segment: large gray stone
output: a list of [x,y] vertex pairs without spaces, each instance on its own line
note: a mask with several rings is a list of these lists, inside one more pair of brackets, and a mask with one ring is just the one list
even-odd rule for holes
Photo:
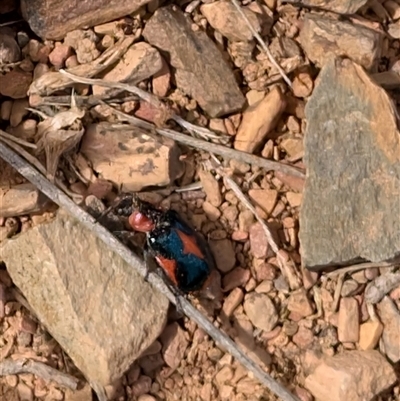
[[300,217],[300,238],[303,261],[306,267],[314,269],[322,268],[328,265],[339,265],[348,264],[361,258],[375,262],[394,258],[400,254],[400,134],[396,125],[396,112],[391,100],[385,91],[374,83],[360,66],[348,60],[331,60],[320,72],[317,85],[306,107],[307,127],[305,138],[305,162],[307,166],[307,175]]
[[56,219],[49,223],[38,226],[2,244],[0,253],[15,284],[20,288],[40,320],[73,360],[89,381],[105,385],[119,378],[138,356],[159,336],[166,322],[168,300],[142,279],[140,275],[118,256],[112,252],[91,232],[63,212],[59,212]]

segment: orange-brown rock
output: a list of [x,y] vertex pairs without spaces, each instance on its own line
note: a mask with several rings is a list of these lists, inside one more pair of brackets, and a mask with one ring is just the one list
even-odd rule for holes
[[235,149],[251,153],[263,144],[268,134],[276,125],[287,104],[279,87],[275,87],[259,102],[249,107],[244,111],[242,120],[237,133],[234,144]]
[[132,129],[113,131],[108,123],[100,123],[90,125],[83,138],[81,148],[82,153],[92,164],[94,170],[98,173],[100,177],[122,186],[124,191],[138,191],[145,187],[152,186],[164,186],[169,184],[182,173],[182,165],[179,159],[180,152],[174,141],[164,138],[136,132]]
[[314,397],[319,400],[340,401],[348,400],[355,401],[370,401],[381,392],[387,389],[396,382],[396,375],[393,368],[387,360],[377,351],[372,350],[370,351],[349,351],[330,357],[326,357],[305,380],[305,387],[310,390]]

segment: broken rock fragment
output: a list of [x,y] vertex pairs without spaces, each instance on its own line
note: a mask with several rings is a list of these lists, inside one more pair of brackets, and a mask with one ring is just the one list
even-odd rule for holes
[[79,28],[89,27],[113,20],[124,16],[130,14],[149,2],[149,0],[87,0],[83,1],[75,0],[71,3],[55,0],[21,0],[21,9],[23,17],[28,23],[33,32],[43,39],[52,39],[56,40],[64,38],[67,33]]
[[245,101],[233,74],[230,68],[226,63],[217,47],[204,31],[193,29],[191,23],[177,7],[169,6],[158,9],[148,21],[142,34],[148,42],[159,49],[175,70],[175,78],[177,87],[197,101],[201,108],[208,113],[210,117],[216,117],[235,112],[241,109]]
[[275,306],[271,300],[266,294],[250,293],[245,299],[243,307],[246,314],[254,326],[258,328],[267,332],[273,330],[278,321],[278,315]]
[[118,185],[122,185],[123,191],[138,191],[145,187],[152,186],[166,186],[181,175],[183,166],[179,159],[180,153],[176,143],[169,139],[136,132],[134,128],[123,130],[112,130],[109,123],[100,123],[89,126],[82,142],[81,149],[82,153],[92,164],[93,168],[103,179],[111,181]]
[[360,336],[359,343],[360,349],[365,350],[370,350],[374,349],[377,345],[381,336],[383,329],[382,324],[377,320],[370,320],[360,325]]
[[[249,41],[253,39],[253,35],[246,22],[234,5],[233,3],[220,0],[212,3],[201,5],[201,11],[211,26],[231,41]],[[260,32],[261,26],[256,14],[252,11],[243,7],[242,10],[251,23],[254,28],[257,32]]]
[[314,63],[321,67],[332,57],[347,57],[358,63],[367,69],[370,69],[380,57],[382,47],[381,45],[383,37],[380,33],[360,25],[349,22],[341,21],[310,14],[306,14],[300,34],[300,41],[309,59]]
[[357,300],[353,298],[342,298],[340,302],[339,314],[338,319],[338,338],[342,343],[347,342],[357,342],[359,339],[359,306]]
[[29,183],[17,185],[10,187],[0,187],[0,217],[10,217],[24,215],[31,213],[37,212],[43,209],[48,200],[35,186]]
[[17,67],[3,75],[0,73],[0,94],[14,99],[21,99],[26,97],[29,87],[32,82],[32,73],[30,72],[23,71]]
[[304,160],[307,166],[307,175],[300,217],[300,238],[303,263],[310,269],[319,270],[328,265],[337,266],[361,259],[376,262],[394,258],[400,251],[400,145],[400,136],[396,122],[396,112],[391,100],[385,91],[374,83],[360,66],[349,60],[332,60],[320,71],[319,82],[306,106],[307,132],[305,136],[305,155]]
[[162,351],[164,359],[167,365],[176,370],[184,356],[186,350],[188,346],[188,340],[186,339],[184,330],[175,322],[170,325],[166,328],[162,334],[161,339],[163,346]]
[[90,382],[96,382],[104,386],[121,377],[136,358],[155,341],[164,327],[166,320],[168,300],[147,283],[142,278],[135,270],[114,253],[90,231],[63,212],[59,212],[56,219],[50,223],[39,225],[3,244],[0,248],[0,253],[10,275],[28,301],[37,316]]
[[[163,66],[163,62],[160,54],[156,49],[144,42],[140,42],[132,45],[111,70],[102,76],[102,79],[112,82],[127,82],[135,84],[149,78],[159,72]],[[110,89],[94,85],[93,88],[93,95],[101,95]]]
[[242,120],[237,133],[234,144],[235,149],[251,153],[253,152],[263,144],[269,132],[271,132],[278,122],[281,115],[285,109],[286,103],[283,95],[279,87],[275,87],[259,102],[249,107],[244,111]]
[[378,351],[371,350],[369,351],[347,351],[332,357],[326,357],[305,380],[305,386],[313,395],[317,400],[342,401],[346,400],[357,401],[370,401],[381,392],[391,387],[396,381],[396,375],[393,368],[390,364]]

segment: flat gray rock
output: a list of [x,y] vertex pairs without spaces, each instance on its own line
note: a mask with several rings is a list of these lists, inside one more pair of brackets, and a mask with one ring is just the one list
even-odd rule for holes
[[307,268],[317,270],[329,266],[345,265],[361,259],[376,262],[390,259],[400,255],[400,134],[396,125],[396,113],[391,100],[385,91],[374,83],[360,66],[349,60],[336,59],[327,63],[320,73],[317,85],[306,107],[307,129],[305,137],[305,162],[307,166],[307,175],[300,217],[300,238],[303,261]]
[[168,300],[151,286],[144,281],[139,274],[117,255],[112,252],[92,233],[60,210],[55,221],[35,227],[11,240],[4,242],[0,248],[0,253],[10,275],[25,296],[40,320],[90,382],[97,382],[103,386],[121,377],[139,355],[159,336],[165,325],[168,305]]
[[143,35],[148,42],[160,50],[173,68],[177,87],[197,101],[201,108],[212,117],[216,117],[239,111],[245,103],[245,99],[230,68],[225,61],[220,51],[206,33],[200,30],[192,30],[192,23],[181,10],[174,6],[166,6],[158,9],[148,21],[143,31]]
[[316,7],[330,11],[335,12],[339,14],[354,14],[369,1],[367,0],[303,0],[301,4],[305,6]]

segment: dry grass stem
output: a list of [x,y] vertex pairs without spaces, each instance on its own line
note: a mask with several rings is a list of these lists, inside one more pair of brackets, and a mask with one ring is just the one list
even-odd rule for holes
[[187,121],[174,113],[162,102],[158,98],[158,97],[145,91],[134,85],[116,82],[111,82],[100,79],[93,79],[76,76],[64,70],[60,70],[60,72],[75,82],[92,85],[97,85],[115,89],[120,89],[134,94],[145,101],[159,109],[164,115],[164,123],[169,119],[175,120],[174,121],[183,128],[204,138],[221,140],[221,135],[218,135],[212,131],[205,127],[198,126]]
[[344,273],[339,275],[336,286],[334,296],[332,307],[333,312],[336,312],[338,309],[340,300],[341,292],[343,286],[345,275]]
[[342,274],[348,273],[352,273],[358,271],[366,269],[375,268],[392,267],[396,266],[396,264],[387,262],[365,262],[367,263],[362,263],[340,268],[326,274],[326,277],[332,278]]
[[243,11],[238,1],[236,0],[231,0],[233,4],[236,8],[248,26],[250,30],[260,45],[267,55],[272,64],[275,66],[284,80],[291,89],[292,83],[284,71],[281,67],[276,61],[272,55],[268,47],[262,38],[254,28],[249,20]]
[[59,385],[73,390],[77,389],[79,381],[74,377],[68,374],[59,371],[41,362],[29,359],[21,359],[17,360],[7,359],[0,363],[0,376],[13,375],[24,373],[28,373],[33,374],[47,381],[53,381]]
[[261,217],[260,217],[255,208],[233,179],[228,176],[225,171],[221,168],[221,164],[214,154],[211,154],[214,161],[219,167],[215,168],[216,172],[223,177],[226,183],[232,190],[238,198],[253,214],[257,220],[262,226],[267,238],[267,240],[273,251],[277,257],[278,263],[282,273],[287,280],[291,289],[298,289],[301,285],[301,281],[296,271],[295,265],[286,251],[280,249],[273,236],[268,226]]
[[37,147],[35,144],[31,143],[28,142],[15,136],[9,134],[3,131],[0,131],[0,137],[4,138],[4,139],[12,141],[18,144],[29,148],[36,149]]

